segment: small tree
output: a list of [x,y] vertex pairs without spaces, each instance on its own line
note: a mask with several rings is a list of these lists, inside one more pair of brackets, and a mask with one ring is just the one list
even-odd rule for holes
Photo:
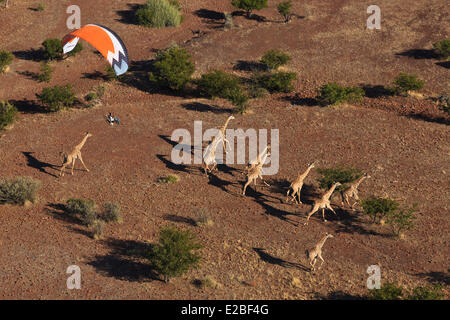
[[260,10],[264,8],[267,8],[268,6],[267,0],[232,0],[232,5],[237,8],[243,10],[245,10],[248,18],[250,18],[253,10]]
[[396,210],[389,213],[386,218],[386,223],[390,225],[392,229],[394,236],[399,237],[403,231],[412,229],[414,226],[414,220],[417,218],[413,214],[416,210],[417,204],[414,204],[412,208],[404,209],[406,208],[400,208]]
[[4,129],[5,128],[13,123],[16,117],[18,111],[16,107],[12,104],[6,101],[0,101],[0,130]]
[[54,38],[50,38],[52,39],[47,39],[42,43],[44,50],[43,48],[43,53],[44,57],[48,60],[59,59],[62,57],[63,51],[62,41],[60,39]]
[[169,281],[171,277],[179,276],[187,272],[190,268],[194,268],[198,265],[200,258],[198,254],[192,251],[200,249],[202,246],[197,242],[195,236],[188,231],[181,231],[172,226],[161,229],[159,244],[154,246],[148,256],[149,260],[156,271],[163,275],[165,283]]
[[71,56],[75,56],[75,55],[83,50],[83,46],[81,42],[78,42],[74,49],[73,49],[66,55]]
[[268,73],[260,75],[256,75],[254,78],[254,82],[259,86],[266,89],[271,93],[276,92],[281,92],[288,93],[294,90],[294,86],[293,86],[292,82],[296,79],[297,75],[295,72],[277,72],[275,73]]
[[59,111],[64,107],[69,107],[74,105],[75,99],[75,95],[70,84],[63,86],[59,86],[57,85],[53,87],[44,88],[41,93],[36,95],[41,102],[45,105],[47,110],[51,112]]
[[220,70],[216,70],[205,74],[203,74],[200,79],[196,81],[199,90],[213,99],[217,97],[226,99],[230,101],[234,105],[238,108],[238,112],[243,113],[247,107],[247,102],[249,98],[244,92],[241,86],[239,78],[234,75],[224,72]]
[[408,300],[442,300],[446,297],[443,291],[443,286],[440,284],[435,284],[437,285],[433,285],[421,286],[417,287],[413,290],[412,294],[408,296]]
[[174,27],[178,26],[182,21],[182,16],[180,12],[181,8],[177,1],[157,0],[148,0],[146,4],[140,7],[136,12],[136,16],[139,24],[148,27],[155,27],[157,28],[173,26]]
[[121,223],[123,222],[121,215],[121,208],[119,204],[114,202],[107,202],[103,204],[103,208],[101,216],[101,219],[108,223],[112,222]]
[[190,60],[191,57],[186,49],[175,46],[158,52],[153,66],[155,71],[149,73],[149,80],[157,85],[178,91],[183,89],[190,79],[195,70],[194,64]]
[[291,10],[292,4],[291,0],[283,2],[282,2],[278,5],[277,9],[281,16],[282,15],[284,18],[286,23],[290,21],[291,17]]
[[372,300],[401,300],[402,298],[403,292],[403,288],[394,283],[386,283],[379,289],[375,289],[371,290],[369,294],[369,298]]
[[356,180],[361,177],[363,171],[350,167],[346,167],[339,166],[332,168],[320,168],[316,170],[322,177],[318,179],[319,184],[320,188],[325,189],[330,189],[332,185],[336,182],[340,182],[342,185],[336,188],[334,192],[339,192],[343,190],[347,187],[347,184],[352,182]]
[[94,222],[98,220],[98,216],[96,212],[97,210],[97,206],[93,200],[79,199],[68,199],[65,208],[66,212],[79,218],[85,225],[89,226],[93,224]]
[[290,56],[281,51],[277,50],[269,50],[269,51],[265,53],[261,60],[261,63],[267,67],[267,69],[271,70],[276,69],[283,65],[284,65],[291,59]]
[[369,198],[361,201],[360,200],[360,204],[363,209],[364,214],[368,215],[372,219],[372,223],[376,223],[379,224],[381,220],[399,208],[399,204],[395,201],[389,198]]
[[4,73],[13,60],[13,55],[9,52],[4,50],[0,50],[0,73]]
[[409,74],[401,72],[395,79],[393,83],[395,87],[395,91],[399,94],[405,94],[409,91],[417,91],[423,88],[425,82],[417,77],[417,76],[413,74]]
[[38,81],[41,82],[50,82],[52,74],[53,70],[54,72],[54,67],[53,69],[48,61],[46,62],[42,62],[41,65],[41,69],[40,67],[41,72],[38,76]]
[[24,205],[26,201],[35,202],[37,198],[37,193],[41,186],[40,181],[32,179],[31,177],[17,177],[16,179],[12,180],[3,179],[0,183],[0,203],[7,203],[19,205]]
[[363,98],[365,94],[364,90],[362,88],[354,87],[342,87],[336,83],[332,82],[322,86],[317,92],[318,93],[317,100],[323,105],[333,105],[341,103],[346,101],[351,103],[360,102]]
[[450,39],[445,39],[432,44],[436,52],[442,60],[443,59],[448,59],[450,56]]

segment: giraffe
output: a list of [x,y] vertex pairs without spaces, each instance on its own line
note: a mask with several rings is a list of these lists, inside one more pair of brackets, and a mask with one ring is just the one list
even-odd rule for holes
[[230,120],[234,119],[236,118],[232,115],[230,115],[227,119],[223,126],[220,128],[220,132],[223,142],[223,152],[226,153],[226,144],[230,142],[226,139],[226,129]]
[[[222,139],[221,135],[220,137],[214,136],[213,140],[211,142],[207,147],[203,158],[203,163],[205,175],[208,177],[208,169],[210,173],[211,172],[215,169],[217,164],[215,158],[215,154],[218,142],[219,143]],[[209,165],[213,164],[212,165],[214,166],[210,169],[209,170]]]
[[324,222],[328,221],[324,218],[325,209],[329,209],[336,215],[335,211],[333,209],[330,204],[330,199],[336,187],[341,185],[341,183],[337,182],[332,185],[332,186],[329,190],[324,193],[321,198],[315,201],[314,204],[313,208],[309,214],[308,213],[307,219],[304,225],[307,225],[310,217],[316,212],[320,209],[322,209],[322,214]]
[[263,179],[261,173],[262,168],[267,158],[270,154],[270,152],[267,152],[261,160],[261,154],[258,155],[258,158],[257,163],[250,167],[248,171],[247,177],[247,181],[243,189],[243,194],[245,197],[245,191],[249,184],[253,181],[255,186],[255,191],[256,189],[256,181],[258,177],[262,180],[265,185],[270,186]]
[[291,183],[287,192],[286,201],[288,201],[289,194],[292,189],[291,197],[292,197],[291,201],[293,200],[297,201],[295,197],[297,194],[298,198],[298,202],[300,204],[302,203],[300,199],[301,191],[304,181],[304,180],[309,173],[312,168],[314,168],[315,164],[314,162],[308,165],[308,167],[304,173],[300,174],[299,174],[298,178]]
[[85,136],[81,142],[73,149],[73,151],[66,155],[64,153],[64,159],[60,172],[60,176],[64,176],[64,171],[67,165],[72,164],[71,173],[73,175],[74,164],[75,164],[76,159],[79,159],[82,163],[87,172],[89,172],[83,161],[81,154],[81,150],[88,138],[92,136],[93,135],[87,132],[86,131]]
[[258,159],[260,159],[267,150],[270,150],[270,147],[266,146],[258,155],[257,158],[250,161],[249,162],[246,168],[247,172],[247,175],[258,163]]
[[352,197],[356,200],[351,207],[353,210],[353,206],[358,203],[359,198],[358,193],[358,188],[362,181],[367,178],[371,177],[366,173],[365,172],[362,176],[352,183],[350,185],[348,189],[342,192],[341,193],[342,200],[340,205],[344,205],[344,201],[345,202],[350,206],[349,198]]
[[306,251],[307,256],[309,260],[309,262],[311,266],[311,271],[315,271],[315,265],[317,261],[318,257],[322,262],[319,268],[319,270],[324,262],[324,260],[322,256],[322,248],[324,244],[328,238],[332,238],[335,237],[327,232],[323,238],[319,241],[311,251],[307,250]]

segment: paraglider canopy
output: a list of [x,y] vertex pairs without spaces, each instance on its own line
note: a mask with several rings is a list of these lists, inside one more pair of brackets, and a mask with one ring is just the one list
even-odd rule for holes
[[88,42],[98,50],[109,62],[117,75],[118,76],[125,73],[128,69],[129,61],[127,49],[121,39],[111,30],[106,27],[94,24],[89,24],[68,34],[64,37],[62,42],[63,46],[63,54],[67,53],[73,50],[77,44],[80,38]]

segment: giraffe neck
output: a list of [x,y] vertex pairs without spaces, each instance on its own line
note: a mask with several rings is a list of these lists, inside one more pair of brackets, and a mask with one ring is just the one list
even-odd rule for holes
[[312,168],[311,166],[309,167],[308,167],[304,173],[300,175],[300,178],[303,179],[307,176]]
[[355,181],[354,186],[357,187],[359,186],[362,181],[367,177],[363,176],[361,177]]
[[231,120],[230,116],[226,121],[224,125],[222,126],[221,130],[223,133],[226,129],[230,120]]
[[81,149],[84,145],[86,142],[88,138],[88,136],[86,135],[81,142],[81,143],[76,146],[77,151],[78,150],[82,150]]
[[321,249],[328,238],[328,235],[326,235],[318,244],[318,248]]
[[324,198],[328,199],[334,191],[337,185],[335,183],[330,189],[330,190],[325,193]]
[[262,167],[264,164],[266,160],[268,155],[267,156],[267,152],[258,164],[258,167],[261,168],[262,168]]

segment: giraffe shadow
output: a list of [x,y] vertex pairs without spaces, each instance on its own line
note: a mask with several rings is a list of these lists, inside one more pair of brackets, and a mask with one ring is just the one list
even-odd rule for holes
[[298,263],[289,262],[280,258],[275,257],[266,252],[265,249],[261,248],[253,248],[253,249],[259,256],[261,260],[267,263],[280,266],[286,268],[293,268],[291,267],[297,268],[304,271],[310,271],[310,268]]
[[22,151],[23,155],[27,158],[27,166],[37,169],[41,172],[49,175],[54,177],[58,177],[58,176],[54,174],[47,171],[46,169],[52,169],[58,171],[58,169],[56,169],[61,167],[46,162],[42,162],[32,155],[35,152],[26,152]]
[[188,166],[183,164],[176,164],[166,158],[169,156],[165,155],[159,154],[157,155],[156,155],[159,160],[165,164],[167,168],[176,171],[188,173],[192,173],[192,169]]

